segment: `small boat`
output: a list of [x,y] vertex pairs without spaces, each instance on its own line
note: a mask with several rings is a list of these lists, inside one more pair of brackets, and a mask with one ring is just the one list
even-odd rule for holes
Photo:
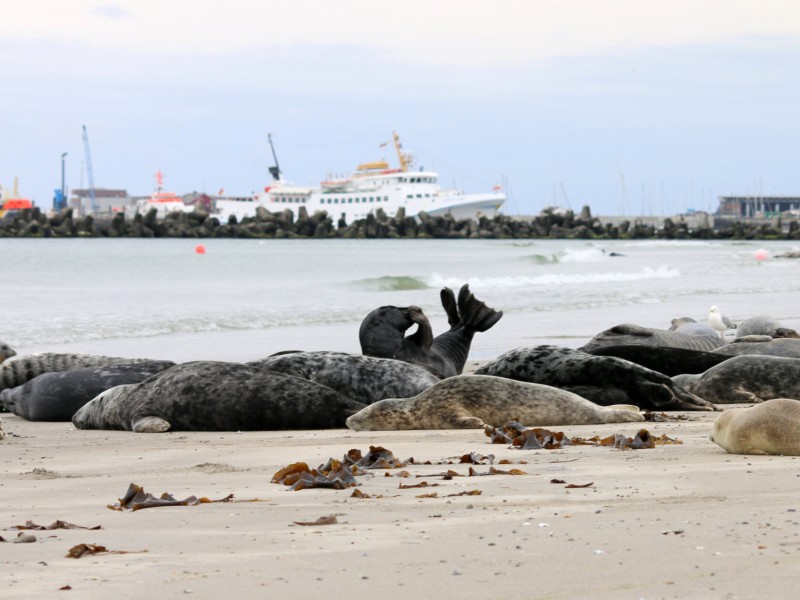
[[163,186],[164,177],[160,169],[155,175],[157,185],[155,190],[149,197],[136,201],[132,208],[135,212],[146,214],[152,209],[156,209],[156,217],[163,218],[169,214],[176,212],[191,212],[195,207],[185,204],[182,198],[173,192],[164,191]]
[[0,218],[1,218],[8,213],[13,213],[21,210],[33,208],[33,202],[29,199],[19,197],[18,186],[17,180],[15,177],[13,195],[14,196],[6,198],[1,185],[0,188]]
[[291,210],[297,220],[301,206],[311,215],[318,211],[325,211],[333,220],[343,218],[347,224],[366,217],[380,208],[388,217],[394,217],[402,207],[407,217],[414,217],[423,211],[433,216],[449,214],[457,219],[487,217],[494,217],[507,198],[498,185],[491,192],[476,194],[465,194],[459,190],[440,188],[438,172],[423,170],[413,171],[413,155],[403,151],[399,136],[393,132],[392,139],[400,167],[392,167],[384,160],[362,163],[351,176],[324,180],[317,188],[292,185],[283,180],[270,134],[269,141],[275,164],[269,169],[274,181],[262,191],[249,198],[218,198],[215,203],[216,215],[223,223],[232,215],[239,219],[254,216],[259,206],[273,212]]

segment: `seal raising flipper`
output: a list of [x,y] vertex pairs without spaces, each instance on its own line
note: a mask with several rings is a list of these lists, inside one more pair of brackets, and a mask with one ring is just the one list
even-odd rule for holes
[[[430,323],[420,308],[414,306],[406,307],[385,306],[372,311],[362,322],[359,335],[363,355],[381,358],[393,358],[420,365],[442,377],[448,377],[460,374],[463,370],[474,333],[488,331],[502,316],[502,311],[496,311],[477,299],[470,291],[467,283],[460,289],[457,300],[452,290],[445,288],[440,293],[442,305],[447,315],[451,329],[433,339]],[[403,337],[405,333],[415,323],[419,327],[411,336]]]

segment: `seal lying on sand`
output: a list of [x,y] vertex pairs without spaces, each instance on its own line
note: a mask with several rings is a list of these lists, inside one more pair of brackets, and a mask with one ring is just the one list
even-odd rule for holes
[[700,374],[677,375],[672,379],[682,388],[715,403],[749,403],[778,398],[791,398],[800,400],[800,359],[753,354],[732,357]]
[[800,455],[800,400],[779,398],[770,400],[749,408],[732,408],[723,412],[714,423],[710,439],[729,453],[738,454]]
[[687,335],[675,331],[647,328],[631,324],[621,324],[608,329],[596,335],[586,344],[578,349],[588,352],[600,347],[614,345],[639,345],[684,348],[705,351],[710,351],[726,343],[715,333],[707,335]]
[[737,329],[736,336],[738,338],[744,337],[750,335],[767,335],[773,338],[800,338],[800,334],[794,329],[786,328],[777,320],[767,316],[755,316],[747,319],[741,323]]
[[758,354],[796,358],[800,358],[800,339],[788,338],[774,338],[764,335],[750,335],[737,339],[712,351],[730,356],[748,354]]
[[70,421],[77,410],[102,392],[118,385],[138,383],[159,372],[174,365],[172,361],[148,361],[140,363],[116,365],[42,374],[20,386],[0,391],[0,404],[16,415],[31,421]]
[[714,410],[712,404],[681,388],[665,375],[620,358],[609,356],[597,356],[577,350],[548,345],[514,349],[476,369],[476,374],[493,375],[516,380],[550,385],[571,391],[600,405],[623,404],[633,404],[642,408],[662,410]]
[[[502,318],[502,311],[496,311],[477,299],[469,290],[469,286],[465,283],[460,290],[457,302],[453,291],[445,287],[440,294],[442,304],[447,314],[451,329],[433,339],[431,324],[420,308],[415,306],[406,307],[384,306],[372,311],[362,322],[358,333],[363,355],[381,358],[392,358],[422,366],[441,377],[449,377],[462,373],[475,332],[485,332]],[[406,331],[416,323],[418,329],[411,335],[404,337]]]
[[302,378],[330,388],[358,402],[369,404],[385,398],[406,398],[414,396],[441,380],[424,368],[398,360],[376,358],[360,355],[335,352],[318,351],[284,353],[244,364]]
[[16,353],[9,345],[4,342],[0,341],[0,363],[4,362],[7,359],[12,357],[16,355]]
[[365,406],[326,387],[295,377],[236,363],[200,361],[176,365],[140,383],[115,387],[102,393],[78,410],[71,421],[78,429],[118,429],[152,433],[167,431],[247,431],[289,429],[315,429],[344,427],[345,419]]
[[39,375],[49,372],[59,372],[92,367],[144,362],[151,359],[139,358],[111,357],[99,355],[72,353],[36,353],[16,357],[0,364],[0,390],[19,386]]
[[701,373],[716,365],[728,360],[730,357],[719,353],[671,347],[630,345],[612,346],[595,348],[588,353],[598,356],[612,356],[624,359],[671,377],[687,373]]
[[515,381],[497,377],[473,375],[460,375],[443,380],[415,397],[406,399],[385,399],[368,406],[347,419],[347,427],[359,431],[426,429],[455,429],[482,428],[485,424],[499,426],[511,420],[516,420],[527,426],[545,426],[629,422],[638,422],[644,419],[638,412],[599,406],[575,394],[549,386]]
[[682,317],[680,318],[672,319],[670,327],[668,331],[672,331],[684,335],[707,336],[718,336],[717,331],[708,325],[702,324],[697,322],[693,319],[688,317]]
[[6,434],[4,430],[3,421],[1,417],[0,420],[0,441],[6,438]]

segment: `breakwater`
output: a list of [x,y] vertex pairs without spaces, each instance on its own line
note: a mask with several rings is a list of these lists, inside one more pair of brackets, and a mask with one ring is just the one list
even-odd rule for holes
[[402,209],[393,217],[386,216],[380,209],[366,218],[350,223],[333,220],[325,211],[309,215],[302,207],[296,220],[289,209],[275,214],[259,206],[255,216],[238,221],[234,218],[222,223],[210,213],[200,209],[185,213],[174,213],[158,219],[156,209],[129,217],[119,213],[109,216],[76,216],[71,207],[49,217],[36,207],[5,215],[0,222],[0,237],[133,237],[156,238],[370,238],[505,239],[514,238],[589,239],[725,239],[800,240],[800,225],[796,220],[784,225],[778,220],[770,224],[734,221],[716,227],[706,224],[691,227],[682,217],[665,218],[660,226],[631,219],[604,223],[598,217],[592,217],[590,208],[586,206],[577,214],[570,210],[562,212],[548,209],[533,217],[519,217],[504,215],[488,218],[458,220],[449,215],[435,216],[422,213],[416,217],[406,217]]

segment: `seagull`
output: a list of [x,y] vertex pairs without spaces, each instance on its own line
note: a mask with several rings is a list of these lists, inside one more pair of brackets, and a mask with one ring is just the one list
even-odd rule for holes
[[724,338],[724,332],[729,329],[733,329],[737,327],[730,319],[720,313],[718,307],[715,305],[710,308],[709,318],[708,318],[710,326],[714,329],[720,332],[720,336]]

